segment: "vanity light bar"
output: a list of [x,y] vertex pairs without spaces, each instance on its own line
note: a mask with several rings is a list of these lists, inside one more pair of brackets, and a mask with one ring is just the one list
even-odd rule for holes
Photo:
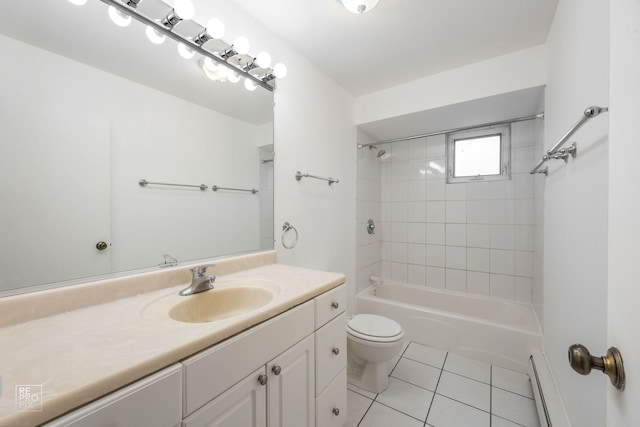
[[[196,52],[203,56],[212,60],[228,68],[249,81],[270,91],[275,90],[269,83],[273,78],[278,76],[274,69],[268,69],[264,76],[258,77],[248,72],[251,70],[236,66],[228,62],[223,58],[203,48],[204,43],[198,43],[198,34],[191,38],[185,38],[175,33],[169,28],[163,25],[161,21],[157,21],[141,14],[135,7],[143,0],[131,0],[128,2],[134,4],[130,7],[115,0],[99,0],[107,5],[113,7],[122,13],[130,16],[142,23],[149,26],[154,29],[160,34],[168,37]],[[283,64],[275,64],[278,66],[286,68]],[[232,44],[229,48],[233,48]]]

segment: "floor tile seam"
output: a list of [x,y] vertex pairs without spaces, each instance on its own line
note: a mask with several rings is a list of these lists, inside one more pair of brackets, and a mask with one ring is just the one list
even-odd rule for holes
[[[412,383],[412,382],[391,375],[390,377],[395,379],[396,380],[404,382],[404,383],[412,385],[421,389],[424,390],[428,391],[432,393],[435,393],[435,390],[432,390],[420,385]],[[437,384],[435,388],[437,389]]]
[[[425,426],[427,425],[427,421],[429,417],[431,409],[432,409],[438,387],[443,373],[443,369],[441,369],[440,372],[437,383],[436,384],[436,389],[433,393],[433,395],[430,403],[429,406],[425,420]],[[445,362],[448,356],[448,351],[445,355],[445,360],[443,363],[443,367]]]
[[493,365],[490,365],[490,379],[489,377],[490,382],[489,387],[490,385],[490,389],[489,398],[490,396],[489,403],[489,413],[490,411],[489,427],[493,427],[492,423],[493,407]]
[[412,341],[409,342],[409,343],[404,349],[401,353],[400,356],[394,365],[389,374],[390,377],[391,375],[398,365],[399,364],[410,345],[411,345]]
[[522,394],[505,388],[492,385],[492,388],[495,388],[509,393],[514,394],[521,397],[527,398],[527,399],[535,401],[536,400],[532,397],[525,395]]
[[439,393],[435,393],[435,394],[448,399],[464,405],[483,412],[487,414],[492,415],[491,411],[489,411],[476,407],[472,405],[459,400],[443,394]]
[[370,399],[371,401],[368,406],[366,410],[358,422],[356,426],[356,427],[360,426],[360,425],[364,419],[371,408],[374,402],[375,401]]
[[358,395],[367,399],[373,401],[375,400],[375,396],[372,400],[372,398],[361,393],[357,391],[349,389],[346,390],[351,391],[354,393],[358,394]]
[[452,374],[478,382],[490,386],[491,382],[491,378],[489,381],[489,382],[482,381],[459,373],[448,370],[443,368],[442,370],[445,372]]
[[436,366],[432,364],[427,363],[419,360],[413,359],[411,357],[407,356],[402,356],[402,359],[406,359],[424,365],[437,369],[442,370],[444,365],[444,362],[442,366]]
[[422,420],[416,417],[404,412],[403,411],[390,405],[380,401],[376,401],[375,403],[377,403],[393,410],[409,417],[417,421],[424,423],[426,422],[426,417],[425,415],[425,420]]
[[503,416],[497,415],[492,413],[491,415],[496,417],[510,422],[517,425],[518,426],[525,427],[527,426],[516,421],[506,418]]

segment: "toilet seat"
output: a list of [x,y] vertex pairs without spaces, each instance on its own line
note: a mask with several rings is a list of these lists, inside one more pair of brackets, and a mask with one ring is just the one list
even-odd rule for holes
[[390,342],[394,342],[402,339],[404,335],[402,327],[396,322],[385,317],[371,314],[359,314],[352,317],[347,324],[347,333],[353,337],[368,341],[383,343]]

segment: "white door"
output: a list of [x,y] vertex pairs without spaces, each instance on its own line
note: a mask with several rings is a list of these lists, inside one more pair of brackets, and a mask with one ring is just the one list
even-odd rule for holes
[[103,240],[109,246],[111,236],[110,211],[110,135],[108,119],[80,119],[64,108],[43,111],[37,108],[17,103],[12,105],[4,105],[0,120],[2,135],[0,142],[0,198],[2,205],[0,212],[0,291],[21,287],[93,276],[111,272],[110,246],[100,251],[95,245]]
[[621,393],[609,385],[607,395],[607,425],[611,427],[633,427],[640,426],[640,289],[640,191],[638,187],[640,164],[640,118],[638,114],[640,99],[640,12],[640,0],[616,0],[611,2],[611,45],[609,169],[609,250],[608,273],[608,345],[615,346],[621,351],[626,370],[626,389]]

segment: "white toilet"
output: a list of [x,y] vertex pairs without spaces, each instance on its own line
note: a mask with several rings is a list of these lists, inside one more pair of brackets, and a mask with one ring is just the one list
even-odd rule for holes
[[347,325],[347,373],[349,382],[365,390],[375,393],[380,393],[389,386],[388,367],[387,363],[399,354],[403,346],[404,331],[398,323],[385,317],[371,314],[359,314],[350,318]]

